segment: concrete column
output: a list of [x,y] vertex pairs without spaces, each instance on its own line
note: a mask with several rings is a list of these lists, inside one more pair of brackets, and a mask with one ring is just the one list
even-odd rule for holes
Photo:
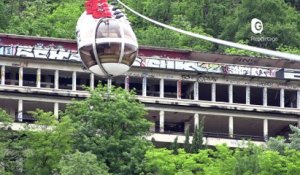
[[37,69],[36,82],[36,86],[37,88],[41,88],[41,69],[39,68]]
[[229,119],[229,137],[232,138],[233,138],[234,132],[234,121],[232,116],[230,116]]
[[247,86],[246,89],[246,104],[249,105],[250,105],[250,95],[251,91],[250,86]]
[[194,115],[194,131],[198,126],[199,128],[199,115],[200,114],[196,113]]
[[265,86],[263,89],[263,106],[267,106],[268,95],[267,94],[267,89]]
[[163,133],[164,131],[164,127],[165,113],[164,111],[160,111],[159,115],[160,115],[159,121],[160,125],[160,132]]
[[73,71],[72,76],[72,90],[75,91],[76,91],[77,79],[76,81],[77,75],[75,71]]
[[90,73],[90,88],[93,90],[95,88],[94,85],[94,74],[92,73]]
[[284,89],[280,89],[280,107],[283,108],[285,107],[285,90]]
[[129,90],[130,86],[130,78],[131,77],[127,76],[125,78],[125,90]]
[[269,120],[265,119],[263,121],[263,131],[264,139],[267,140],[268,140],[268,121]]
[[18,100],[18,113],[17,120],[20,122],[24,121],[23,120],[23,100]]
[[182,93],[182,80],[178,80],[177,83],[177,99],[181,99]]
[[54,87],[55,89],[59,89],[59,70],[55,70],[54,79]]
[[212,83],[211,92],[211,99],[212,97],[211,101],[214,102],[216,101],[216,83]]
[[54,115],[56,118],[57,119],[58,119],[59,113],[59,104],[60,103],[56,102],[54,104]]
[[298,118],[297,126],[300,128],[300,118]]
[[229,101],[229,103],[233,103],[233,86],[231,83],[228,87]]
[[23,86],[23,67],[20,67],[19,70],[19,86]]
[[160,80],[160,98],[164,98],[164,80],[162,77]]
[[5,85],[5,67],[3,64],[1,67],[1,85]]
[[194,84],[194,100],[197,100],[195,101],[199,100],[199,84],[200,83],[196,82]]
[[147,96],[147,77],[143,77],[142,84],[142,96]]
[[297,108],[300,109],[300,90],[298,90],[297,93]]

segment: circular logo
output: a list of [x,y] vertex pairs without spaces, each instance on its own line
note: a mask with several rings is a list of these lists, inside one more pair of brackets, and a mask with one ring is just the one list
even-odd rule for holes
[[253,18],[251,21],[251,31],[255,34],[261,34],[263,30],[263,25],[262,21],[256,18]]

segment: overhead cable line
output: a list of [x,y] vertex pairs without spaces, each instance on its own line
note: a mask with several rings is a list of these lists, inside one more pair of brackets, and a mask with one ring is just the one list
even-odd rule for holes
[[177,32],[193,37],[219,44],[227,46],[250,51],[267,55],[272,56],[273,59],[284,58],[293,61],[300,61],[300,55],[297,55],[284,52],[275,51],[261,48],[242,44],[232,42],[215,38],[214,37],[210,37],[203,35],[194,33],[177,28],[160,22],[156,21],[137,12],[129,7],[119,0],[117,0],[121,5],[136,15],[148,21],[157,25],[174,31]]

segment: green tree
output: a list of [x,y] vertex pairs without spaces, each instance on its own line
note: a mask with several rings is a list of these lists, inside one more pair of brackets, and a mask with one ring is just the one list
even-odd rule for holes
[[[275,50],[281,44],[296,47],[300,47],[300,32],[299,34],[300,27],[299,14],[291,7],[284,2],[284,0],[243,0],[239,6],[235,10],[234,14],[229,16],[222,21],[222,24],[224,27],[221,37],[228,40],[237,41],[243,40],[244,41],[248,40],[250,45],[268,48]],[[278,39],[276,42],[272,41],[259,41],[251,40],[251,37],[258,37],[254,34],[251,31],[250,23],[253,18],[258,18],[263,21],[264,29],[262,33],[259,37],[274,37]]]
[[[210,157],[211,155],[213,157],[213,161],[203,168],[204,173],[202,174],[211,175],[216,175],[214,174],[223,175],[230,175],[235,174],[236,163],[237,161],[233,154],[234,151],[230,150],[231,149],[224,145],[217,145],[216,147],[216,151],[210,153]],[[200,153],[202,151],[201,149]]]
[[289,135],[289,139],[291,142],[289,146],[289,148],[294,149],[300,151],[300,128],[296,127],[297,126],[290,125],[290,129],[291,127],[292,134]]
[[268,140],[267,145],[268,149],[275,151],[277,151],[282,154],[284,154],[284,152],[287,146],[286,139],[282,137],[272,138],[274,137],[272,137]]
[[175,155],[179,154],[178,153],[178,148],[179,150],[178,146],[179,148],[178,142],[178,138],[177,136],[174,140],[174,142],[170,145],[170,149],[171,148],[173,152],[171,152]]
[[0,123],[1,121],[2,125],[0,125],[1,126],[0,129],[5,129],[2,127],[5,127],[10,124],[11,124],[13,120],[11,116],[6,113],[8,112],[4,111],[6,110],[0,109]]
[[[224,53],[231,55],[240,55],[254,57],[262,57],[262,55],[254,52],[244,50],[235,48],[227,47],[226,48],[224,51]],[[249,41],[240,41],[237,43],[248,45]]]
[[280,45],[276,50],[289,53],[296,54],[300,55],[300,47],[293,47],[285,45]]
[[0,110],[0,123],[1,121],[0,128],[0,174],[8,175],[9,174],[19,174],[21,173],[23,153],[23,150],[19,142],[23,139],[23,135],[17,132],[11,130],[11,125],[13,120],[11,116],[7,114],[5,110],[1,109]]
[[99,175],[109,175],[107,166],[103,163],[98,161],[96,155],[93,154],[89,152],[86,153],[82,153],[78,151],[77,150],[74,154],[66,155],[65,155],[59,163],[60,173],[62,175],[94,175],[98,174]]
[[234,154],[235,160],[236,158],[235,170],[235,174],[240,175],[246,175],[259,174],[260,170],[259,166],[258,157],[263,151],[262,149],[252,144],[248,144],[246,148],[239,148],[235,150]]
[[195,129],[193,136],[192,142],[190,150],[191,153],[198,153],[199,150],[203,148],[204,148],[203,143],[203,121],[199,119],[199,125],[196,126]]
[[190,131],[189,133],[190,128],[189,130],[190,127],[187,127],[185,130],[185,135],[184,148],[185,152],[190,152],[190,140],[189,142],[190,138]]
[[7,114],[5,110],[1,109],[0,110],[0,120],[1,124],[0,131],[0,174],[7,175],[11,174],[7,172],[6,173],[7,167],[7,162],[5,159],[7,158],[8,154],[8,142],[9,142],[8,138],[9,133],[7,132],[7,128],[10,123],[12,122],[12,118]]
[[260,173],[258,174],[265,175],[274,175],[283,174],[287,174],[287,169],[286,164],[287,160],[285,156],[279,154],[278,152],[272,151],[267,150],[260,153],[257,160],[259,165],[260,171]]
[[[54,0],[35,0],[33,1],[24,1],[22,4],[22,10],[17,13],[13,13],[6,28],[5,27],[5,32],[28,35],[43,36],[59,37],[70,38],[75,38],[74,32],[77,20],[82,12],[83,0],[77,0],[73,1],[67,0],[62,2]],[[1,9],[1,3],[0,5],[0,11]]]
[[82,0],[75,0],[70,2],[60,4],[52,13],[48,15],[43,17],[43,19],[48,25],[50,24],[49,28],[47,29],[42,29],[44,30],[48,30],[49,32],[49,36],[61,38],[75,38],[75,34],[74,33],[76,25],[76,23],[78,19],[84,10],[82,4]]
[[102,87],[100,84],[99,87],[95,89],[87,99],[80,101],[76,101],[69,105],[65,111],[64,115],[70,118],[75,127],[75,132],[73,136],[74,142],[74,148],[82,152],[86,152],[89,151],[97,156],[98,160],[103,160],[109,168],[109,172],[115,174],[139,174],[143,170],[142,161],[146,151],[151,144],[143,138],[148,134],[151,123],[147,121],[144,117],[146,113],[144,106],[141,102],[137,101],[133,92],[129,92],[123,89],[112,87],[109,93],[107,87]]
[[51,112],[43,112],[42,110],[38,110],[35,112],[33,112],[33,116],[38,119],[36,125],[31,125],[23,132],[26,136],[26,138],[22,140],[22,145],[25,152],[24,166],[24,170],[26,174],[35,175],[44,175],[53,174],[58,172],[58,164],[63,155],[68,154],[72,152],[72,136],[74,129],[70,121],[67,117],[63,117],[60,122],[57,121]]

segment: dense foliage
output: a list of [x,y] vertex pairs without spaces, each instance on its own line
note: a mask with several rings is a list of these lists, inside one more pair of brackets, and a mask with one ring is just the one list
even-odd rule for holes
[[16,132],[9,131],[9,121],[10,117],[4,110],[0,110],[0,122],[8,123],[0,129],[0,175],[2,170],[15,174],[37,175],[64,174],[62,175],[75,174],[89,175],[100,174],[139,174],[144,171],[143,162],[146,151],[151,147],[151,143],[142,137],[147,135],[151,124],[144,117],[146,112],[142,103],[136,100],[133,92],[129,92],[120,88],[111,88],[109,94],[107,87],[100,86],[91,92],[91,97],[81,101],[75,101],[67,107],[65,111],[61,113],[59,122],[51,112],[45,112],[38,110],[32,113],[37,120],[36,125],[26,125],[23,130]]
[[195,174],[200,175],[251,175],[255,174],[262,175],[283,175],[287,174],[292,175],[298,175],[300,172],[300,152],[293,149],[285,149],[282,155],[281,153],[275,151],[262,149],[263,148],[250,145],[246,148],[232,150],[223,145],[218,145],[215,150],[209,149],[202,150],[195,154],[187,153],[181,149],[177,155],[172,154],[172,151],[165,149],[152,149],[147,152],[146,157],[146,171],[152,174],[171,175],[191,175]]
[[[194,174],[203,175],[222,175],[248,175],[252,174],[265,175],[296,175],[300,174],[300,129],[291,125],[292,132],[288,142],[283,138],[272,138],[266,146],[259,146],[242,144],[241,148],[231,149],[224,145],[220,145],[215,148],[205,148],[202,138],[203,127],[201,123],[194,134],[192,143],[186,142],[183,150],[177,142],[177,137],[169,150],[156,148],[143,138],[149,131],[150,123],[144,118],[145,112],[143,104],[137,101],[133,93],[119,88],[112,88],[110,92],[106,87],[100,86],[91,92],[91,97],[81,101],[75,101],[68,106],[66,110],[60,113],[60,121],[56,120],[52,113],[38,110],[32,113],[37,120],[36,125],[26,125],[22,131],[10,131],[11,118],[4,110],[0,110],[0,120],[1,124],[0,137],[0,174],[9,175],[17,174],[22,175],[75,175],[114,174],[118,175],[127,174],[137,175],[142,174],[175,175],[190,175]],[[186,130],[187,136],[190,131]]]
[[[167,24],[197,33],[256,46],[290,52],[299,54],[300,42],[300,1],[296,0],[189,0],[182,1],[178,0],[173,1],[169,0],[123,0],[127,5],[149,17]],[[0,2],[0,32],[30,35],[71,38],[75,38],[74,32],[77,20],[83,11],[83,6],[84,0],[66,0],[62,1],[54,0],[5,0]],[[224,52],[228,54],[239,54],[243,55],[260,56],[252,53],[228,48],[179,34],[175,32],[167,30],[145,21],[129,12],[127,13],[138,38],[140,44],[163,47],[180,48],[211,52]],[[258,18],[262,20],[264,25],[264,30],[262,34],[252,34],[250,24],[252,18]],[[252,40],[251,37],[263,37],[276,38],[276,41],[260,41]]]

